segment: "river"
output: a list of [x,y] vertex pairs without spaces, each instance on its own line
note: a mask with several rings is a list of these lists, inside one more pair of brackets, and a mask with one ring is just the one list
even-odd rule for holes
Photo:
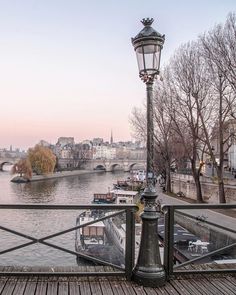
[[[118,179],[125,179],[129,174],[121,171],[116,171],[112,173],[101,172],[41,181],[37,181],[24,184],[18,184],[10,182],[12,175],[8,172],[0,172],[0,204],[36,203],[43,204],[90,204],[94,193],[106,193]],[[0,212],[0,225],[10,228],[25,234],[31,235],[35,238],[39,238],[75,226],[76,218],[79,213],[75,211],[39,210],[2,210]],[[75,256],[40,244],[36,244],[1,255],[0,265],[12,265],[51,266],[77,266]],[[10,248],[23,243],[29,242],[29,240],[12,234],[0,229],[0,251]],[[50,242],[74,251],[75,249],[75,232],[71,232],[49,240]]]

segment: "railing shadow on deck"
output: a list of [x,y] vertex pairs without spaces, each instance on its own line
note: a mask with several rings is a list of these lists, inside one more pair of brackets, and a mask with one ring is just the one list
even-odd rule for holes
[[[227,265],[226,261],[222,260],[226,264],[220,263],[218,266],[214,258],[216,256],[233,250],[235,258],[236,256],[236,232],[235,228],[236,220],[232,218],[232,227],[230,228],[224,225],[224,214],[219,214],[219,220],[212,222],[211,214],[209,210],[227,210],[236,209],[236,204],[194,204],[186,205],[163,205],[162,210],[164,214],[165,231],[164,236],[164,265],[167,280],[173,278],[177,275],[196,274],[209,274],[236,273],[236,258],[232,259],[232,263]],[[199,255],[196,252],[191,255],[194,257],[189,257],[185,260],[176,262],[175,252],[176,256],[184,254],[176,248],[176,245],[174,239],[174,227],[176,223],[183,223],[180,225],[187,229],[191,228],[193,233],[195,227],[196,232],[202,231],[203,235],[208,232],[206,239],[210,249],[205,247],[205,251]],[[191,247],[185,250],[185,253],[191,252]],[[213,243],[221,245],[217,247],[214,247]],[[225,237],[224,241],[221,240]]]
[[[0,251],[0,256],[4,254],[36,244],[46,245],[47,246],[64,252],[94,263],[104,266],[104,268],[100,268],[99,272],[94,270],[79,271],[75,268],[71,271],[61,271],[62,267],[56,271],[57,268],[40,268],[40,271],[34,270],[39,268],[31,268],[28,266],[20,268],[21,267],[10,267],[11,270],[9,271],[3,267],[0,268],[0,275],[33,275],[74,276],[83,275],[110,276],[125,275],[127,279],[131,279],[132,271],[134,266],[135,252],[134,254],[135,244],[135,213],[138,209],[138,207],[134,205],[58,205],[24,204],[0,204],[0,210],[63,210],[67,211],[69,210],[78,211],[78,215],[85,210],[95,210],[109,213],[100,215],[99,217],[91,221],[81,224],[38,238],[20,231],[4,226],[0,225],[0,230],[4,231],[28,240],[26,243],[22,243],[16,246]],[[84,227],[115,216],[121,214],[125,214],[126,237],[125,244],[125,263],[124,267],[109,262],[96,257],[85,254],[81,251],[73,251],[62,246],[59,246],[48,241],[50,239],[74,231],[76,231]],[[12,218],[14,218],[14,214],[12,214]],[[49,269],[46,272],[45,269]]]

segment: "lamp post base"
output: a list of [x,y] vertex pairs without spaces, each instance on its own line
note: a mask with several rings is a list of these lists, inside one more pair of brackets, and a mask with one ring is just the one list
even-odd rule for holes
[[145,206],[144,211],[141,215],[142,223],[142,228],[141,241],[140,246],[139,253],[136,265],[133,271],[132,280],[144,286],[149,287],[159,287],[164,285],[166,281],[166,276],[164,268],[161,263],[160,253],[159,249],[158,228],[158,220],[160,217],[160,213],[157,209],[158,207],[155,201],[157,197],[157,193],[155,189],[151,184],[144,191],[143,195],[145,202]]
[[138,268],[134,269],[133,273],[132,280],[145,287],[159,287],[164,286],[166,281],[166,277],[165,272],[163,267],[159,267],[161,268],[156,268],[152,270],[143,268],[143,269]]

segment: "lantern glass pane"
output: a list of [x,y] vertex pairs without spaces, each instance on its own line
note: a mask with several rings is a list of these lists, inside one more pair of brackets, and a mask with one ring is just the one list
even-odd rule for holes
[[159,70],[159,66],[160,52],[159,46],[153,45],[149,45],[144,47],[144,52],[145,68],[145,72],[147,72],[147,74],[152,74]]
[[143,71],[144,69],[144,60],[142,47],[138,47],[136,50],[136,54],[138,65],[139,71]]
[[152,54],[156,52],[158,50],[156,45],[150,44],[148,45],[144,45],[143,48],[144,54]]

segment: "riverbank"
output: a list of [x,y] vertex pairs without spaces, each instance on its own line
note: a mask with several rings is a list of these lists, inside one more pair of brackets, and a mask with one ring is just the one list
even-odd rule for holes
[[[87,174],[91,174],[104,172],[105,171],[93,170],[74,170],[72,171],[66,171],[56,172],[51,174],[45,175],[33,175],[31,179],[30,178],[30,182],[38,181],[42,181],[52,179],[65,177],[81,175]],[[12,182],[19,182],[19,176],[15,176],[11,181]]]

